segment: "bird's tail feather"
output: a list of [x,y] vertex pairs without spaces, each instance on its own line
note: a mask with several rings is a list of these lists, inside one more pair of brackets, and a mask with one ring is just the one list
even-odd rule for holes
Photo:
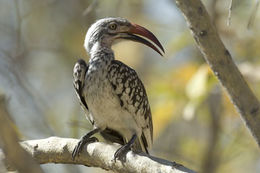
[[149,154],[148,150],[143,141],[142,138],[137,138],[134,143],[132,147],[133,151],[139,153],[142,151],[148,154]]

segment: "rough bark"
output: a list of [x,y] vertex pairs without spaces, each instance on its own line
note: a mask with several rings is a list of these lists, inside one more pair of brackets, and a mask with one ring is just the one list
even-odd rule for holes
[[251,132],[260,147],[260,120],[259,101],[251,90],[237,67],[233,61],[231,56],[228,50],[226,49],[217,32],[214,25],[212,24],[209,16],[204,6],[200,0],[176,0],[176,4],[182,12],[200,51],[216,76],[219,80],[222,85],[226,90],[228,94],[230,99],[245,122],[248,128]]
[[71,164],[75,164],[84,165],[92,167],[98,167],[116,172],[124,173],[128,172],[145,173],[157,172],[170,173],[193,173],[195,172],[177,163],[165,160],[144,154],[136,154],[131,151],[127,153],[125,162],[118,161],[114,162],[113,157],[115,152],[120,146],[116,144],[112,144],[112,145],[99,142],[92,143],[86,146],[85,146],[84,150],[80,156],[75,158],[75,160],[72,160],[71,154],[78,141],[79,140],[67,138],[51,137],[46,139],[34,140],[30,140],[21,142],[22,147],[40,164],[53,163]]

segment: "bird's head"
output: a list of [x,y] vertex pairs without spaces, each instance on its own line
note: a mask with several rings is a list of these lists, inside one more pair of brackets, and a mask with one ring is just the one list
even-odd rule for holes
[[[95,46],[97,43],[97,45],[110,48],[116,41],[127,39],[125,40],[130,40],[142,43],[148,46],[153,49],[161,55],[164,50],[158,39],[154,36],[155,35],[145,28],[136,24],[131,23],[127,20],[122,18],[105,18],[99,20],[92,25],[89,29],[86,35],[84,45],[88,53],[89,52],[90,53]],[[155,46],[157,44],[158,48]],[[149,42],[152,41],[153,43]],[[159,49],[161,50],[160,52]]]

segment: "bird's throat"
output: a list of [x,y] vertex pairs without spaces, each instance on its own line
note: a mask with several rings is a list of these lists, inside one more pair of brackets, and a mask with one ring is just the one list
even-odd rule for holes
[[111,46],[103,46],[99,43],[95,43],[97,44],[94,44],[90,52],[90,60],[89,62],[90,64],[94,62],[95,61],[103,62],[108,63],[115,59],[114,57],[114,53],[112,49],[111,50]]

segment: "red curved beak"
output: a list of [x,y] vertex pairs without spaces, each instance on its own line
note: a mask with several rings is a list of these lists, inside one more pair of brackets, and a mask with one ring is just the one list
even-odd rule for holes
[[[152,32],[151,32],[145,28],[139,25],[135,24],[131,24],[130,28],[128,32],[133,37],[127,38],[141,43],[142,43],[148,46],[153,49],[157,52],[162,56],[163,56],[161,52],[159,50],[155,45],[157,45],[164,54],[164,49],[161,44]],[[155,44],[153,44],[145,39],[141,37],[137,36],[139,35],[142,36],[152,41]],[[138,35],[133,35],[133,34],[137,34]]]

